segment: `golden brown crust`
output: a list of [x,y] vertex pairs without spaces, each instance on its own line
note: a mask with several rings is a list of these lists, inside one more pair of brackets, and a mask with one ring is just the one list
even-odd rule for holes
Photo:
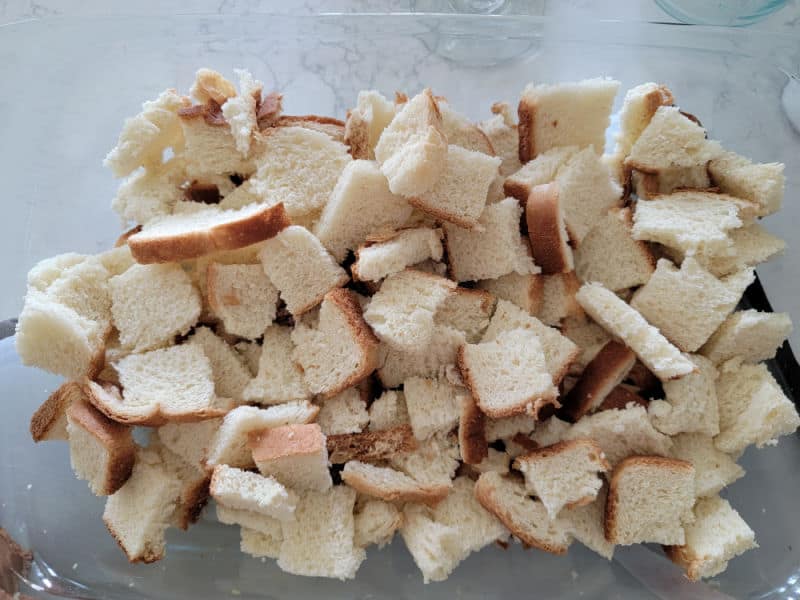
[[110,534],[125,554],[130,563],[141,563],[148,564],[159,561],[163,558],[165,549],[162,548],[157,551],[151,547],[149,541],[145,542],[145,548],[140,556],[131,556],[124,544],[121,536],[118,535],[112,524],[108,521],[104,514],[103,521]]
[[413,488],[400,489],[383,487],[375,485],[360,473],[352,471],[344,470],[341,475],[344,482],[360,493],[375,497],[388,502],[419,502],[431,506],[435,506],[448,495],[451,486],[444,484],[432,484],[428,485],[418,484]]
[[535,106],[531,104],[523,97],[520,101],[518,107],[518,126],[519,148],[519,160],[523,165],[535,157],[536,153],[533,138],[535,114]]
[[524,206],[531,191],[531,186],[510,176],[503,181],[503,190],[506,196],[515,198]]
[[668,558],[674,563],[684,568],[686,573],[686,577],[691,581],[699,581],[702,577],[701,571],[705,561],[687,546],[662,546],[662,548]]
[[[530,451],[523,455],[516,458],[514,464],[515,468],[519,469],[522,462],[529,462],[556,456],[564,452],[576,449],[585,449],[589,454],[588,458],[596,463],[597,470],[604,473],[612,468],[607,460],[601,447],[594,440],[586,438],[577,438],[569,440],[563,440],[547,446],[537,448]],[[595,496],[591,496],[588,502],[593,500]]]
[[142,264],[176,262],[200,257],[217,251],[239,249],[273,237],[291,224],[282,202],[236,220],[218,224],[208,229],[192,231],[175,235],[149,236],[146,229],[128,238],[128,245],[135,260]]
[[33,414],[30,421],[30,433],[34,442],[57,440],[67,440],[66,425],[66,411],[72,402],[84,400],[85,396],[79,383],[73,382],[68,382],[63,384],[48,397]]
[[637,360],[629,372],[626,377],[626,381],[630,381],[635,386],[642,390],[648,390],[659,384],[659,379],[639,360]]
[[142,229],[142,225],[136,225],[121,234],[117,239],[114,245],[115,248],[120,247],[126,245],[129,238],[133,235],[139,233]]
[[636,354],[622,343],[613,340],[606,343],[593,359],[586,366],[579,379],[563,400],[559,413],[559,417],[570,422],[576,422],[601,402],[616,386],[620,384],[636,362]]
[[276,127],[300,127],[324,133],[336,141],[341,143],[345,143],[345,136],[346,124],[341,120],[331,117],[316,115],[281,115],[277,120]]
[[374,462],[388,459],[396,454],[413,451],[417,448],[417,443],[410,425],[401,425],[389,429],[378,431],[368,431],[351,434],[337,434],[327,436],[327,447],[329,455],[329,459],[332,464],[343,464],[351,460],[356,460],[364,462]]
[[552,274],[573,271],[572,252],[567,240],[562,237],[566,232],[559,200],[559,186],[557,182],[552,183],[534,186],[528,196],[525,208],[526,219],[530,244],[535,264],[541,266],[543,274]]
[[461,397],[461,401],[458,434],[459,445],[463,462],[471,465],[480,464],[488,455],[488,444],[485,433],[485,414],[479,409],[472,396],[466,395]]
[[597,412],[607,410],[620,409],[624,409],[628,404],[632,403],[646,407],[648,406],[648,400],[624,385],[618,385],[609,393],[597,409]]
[[256,98],[256,112],[257,126],[260,131],[273,126],[279,121],[282,110],[282,103],[283,95],[277,92],[271,92],[262,98],[260,90]]
[[178,527],[183,530],[187,530],[189,526],[197,521],[209,498],[211,477],[207,474],[199,472],[196,479],[185,483],[182,490],[175,517]]

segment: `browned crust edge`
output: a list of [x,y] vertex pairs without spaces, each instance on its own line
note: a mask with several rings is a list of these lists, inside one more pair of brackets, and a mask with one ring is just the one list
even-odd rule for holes
[[597,412],[616,409],[624,409],[628,404],[632,403],[646,407],[648,404],[648,400],[630,389],[624,385],[619,385],[612,389],[597,409]]
[[535,116],[535,105],[531,104],[523,97],[520,101],[518,107],[518,114],[519,160],[523,165],[535,157],[536,150],[534,145],[533,136]]
[[[527,462],[554,457],[563,452],[578,449],[584,449],[588,452],[592,452],[595,456],[589,458],[596,464],[598,472],[605,472],[610,470],[611,466],[605,456],[601,447],[594,440],[587,438],[576,438],[574,439],[560,441],[550,445],[534,449],[518,457],[514,461],[514,467],[519,469],[522,463]],[[591,496],[588,502],[592,501],[595,498]],[[581,502],[581,500],[575,502]]]
[[461,398],[458,434],[459,445],[463,462],[472,465],[480,464],[488,455],[488,444],[485,433],[485,414],[479,409],[472,396],[466,395]]
[[64,426],[66,417],[66,410],[73,401],[86,399],[81,386],[75,382],[66,382],[51,394],[37,409],[31,417],[29,429],[34,442],[57,440],[68,440],[65,431],[57,431],[59,422]]
[[535,263],[541,267],[544,274],[551,274],[568,272],[574,270],[574,262],[568,240],[562,237],[562,232],[566,232],[559,200],[559,186],[556,181],[548,184],[538,185],[533,187],[526,201],[525,212],[531,249]]
[[378,431],[368,431],[351,434],[337,434],[327,436],[327,447],[329,455],[329,459],[332,464],[343,464],[351,460],[356,460],[364,462],[373,462],[388,459],[398,453],[410,452],[417,448],[417,443],[410,425],[401,425],[389,429]]
[[344,469],[341,475],[343,481],[358,492],[390,502],[420,502],[429,506],[435,506],[448,495],[451,486],[443,484],[425,485],[417,483],[415,487],[406,489],[386,488],[375,485],[360,473]]

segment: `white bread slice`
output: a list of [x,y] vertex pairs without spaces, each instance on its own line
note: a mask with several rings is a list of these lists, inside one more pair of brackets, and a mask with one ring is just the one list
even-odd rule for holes
[[248,382],[242,392],[242,398],[247,401],[253,401],[262,404],[279,404],[295,400],[303,400],[310,399],[312,395],[305,382],[302,369],[293,362],[291,357],[294,350],[294,345],[292,339],[292,331],[289,327],[273,324],[267,328],[263,335],[263,343],[258,365],[258,374]]
[[[726,253],[709,256],[698,255],[697,259],[713,274],[718,277],[724,276],[764,262],[785,251],[786,244],[784,240],[768,232],[758,222],[729,231],[729,236],[733,245],[727,250],[730,254]],[[673,252],[682,258],[682,254],[679,250]]]
[[575,344],[580,351],[571,366],[571,371],[577,374],[582,372],[589,363],[597,354],[612,338],[606,330],[588,318],[568,318],[563,321],[561,328],[561,333]]
[[317,306],[328,291],[346,284],[349,279],[347,274],[328,253],[317,238],[302,226],[290,226],[273,238],[265,243],[259,254],[264,270],[271,282],[278,290],[290,313],[298,316]]
[[569,238],[566,228],[559,190],[559,185],[556,181],[548,184],[537,185],[532,188],[525,205],[525,213],[532,254],[535,263],[540,266],[544,274],[562,273],[571,271],[575,268],[572,249],[569,245]]
[[390,346],[406,352],[425,347],[432,342],[434,318],[438,309],[456,286],[453,282],[448,279],[409,269],[386,278],[379,291],[374,294],[364,314],[364,320],[371,326],[378,338]]
[[448,434],[459,422],[459,405],[460,401],[457,389],[446,381],[416,377],[404,380],[404,397],[411,427],[416,438],[421,441],[427,439],[434,433],[441,431]]
[[474,342],[480,339],[490,320],[495,304],[495,299],[488,291],[457,287],[451,291],[436,313],[435,322],[448,326],[464,332],[469,342]]
[[580,305],[576,300],[576,294],[580,287],[580,281],[574,272],[570,271],[566,273],[557,273],[550,275],[542,275],[542,301],[539,309],[535,314],[545,325],[559,326],[562,320],[569,318],[578,318],[583,316],[583,311]]
[[538,336],[530,330],[517,329],[500,333],[494,340],[477,344],[466,344],[459,349],[458,366],[465,383],[483,412],[493,418],[505,417],[526,412],[535,416],[543,406],[550,404],[558,405],[557,396],[558,392],[548,371],[543,348]]
[[66,427],[69,443],[71,466],[78,479],[87,481],[92,492],[99,496],[107,496],[115,493],[130,477],[136,457],[136,448],[130,428],[109,419],[82,398],[76,398],[66,409]]
[[698,367],[696,371],[676,380],[664,382],[663,389],[667,400],[653,400],[649,403],[648,410],[653,425],[664,434],[673,435],[683,432],[698,433],[714,436],[719,433],[719,419],[716,387],[717,371],[712,362],[700,355],[689,355],[690,360]]
[[373,90],[361,90],[358,95],[356,107],[348,111],[344,135],[344,142],[349,146],[350,152],[354,159],[375,159],[374,150],[383,131],[395,116],[396,105],[388,100],[378,92]]
[[532,332],[538,339],[544,353],[546,369],[551,376],[554,384],[559,383],[569,370],[569,366],[578,354],[578,347],[556,329],[545,325],[535,317],[530,315],[510,302],[500,299],[488,327],[484,333],[482,341],[487,342],[496,340],[502,333],[517,330],[524,330]]
[[777,442],[777,437],[793,433],[800,425],[800,418],[794,405],[785,395],[777,382],[764,364],[752,365],[743,363],[737,358],[722,364],[719,369],[720,375],[717,381],[717,391],[720,433],[714,438],[715,445],[718,449],[733,454],[743,451],[748,445],[753,444],[760,448]]
[[687,352],[693,352],[699,349],[735,308],[746,288],[753,281],[753,270],[749,269],[724,280],[717,279],[691,257],[686,257],[678,270],[668,259],[660,259],[653,274],[647,283],[636,292],[630,302],[630,306],[637,311],[651,324],[658,328],[662,334],[679,348]]
[[538,272],[521,237],[519,228],[522,209],[514,198],[506,198],[500,202],[486,206],[479,220],[480,229],[468,230],[449,223],[444,224],[445,243],[451,275],[457,282],[496,278],[514,272],[524,275]]
[[[655,268],[656,258],[645,242],[634,240],[632,236],[633,221],[630,208],[617,210],[613,209],[596,223],[583,239],[575,252],[575,271],[580,281],[591,281],[600,283],[609,290],[617,291],[646,284]],[[613,262],[608,260],[613,255]]]
[[352,579],[365,556],[365,550],[354,545],[354,523],[353,510],[357,493],[346,486],[336,486],[323,493],[307,491],[302,495],[295,511],[295,520],[283,525],[283,538],[277,565],[286,572],[298,575],[344,579]]
[[542,503],[529,497],[523,483],[519,479],[494,472],[489,472],[481,474],[475,485],[475,495],[479,503],[492,514],[516,537],[526,545],[554,554],[565,554],[571,541],[570,536],[561,523],[550,519]]
[[537,422],[535,418],[529,415],[518,415],[516,416],[498,419],[486,419],[485,428],[486,441],[492,442],[501,439],[506,439],[513,438],[516,434],[521,433],[527,435],[534,431]]
[[236,351],[221,338],[215,334],[208,327],[199,327],[189,339],[187,344],[199,346],[209,361],[211,367],[215,393],[217,397],[230,398],[237,402],[242,400],[244,390],[251,380],[250,372]]
[[419,502],[429,505],[434,505],[442,500],[449,492],[451,486],[439,484],[426,485],[416,481],[410,477],[399,471],[388,467],[381,467],[358,461],[349,461],[345,465],[341,475],[343,481],[358,492],[373,497],[392,502]]
[[352,434],[334,434],[327,437],[327,445],[330,462],[334,464],[343,464],[352,460],[367,462],[385,461],[391,457],[410,451],[418,447],[410,425],[399,425],[377,431],[364,431]]
[[611,475],[605,510],[605,536],[608,541],[622,545],[649,542],[671,545],[682,545],[685,539],[683,526],[695,520],[692,510],[695,501],[694,488],[694,468],[690,462],[658,456],[630,456],[617,465]]
[[365,281],[377,281],[403,270],[407,267],[430,259],[437,261],[441,260],[443,253],[441,229],[415,228],[400,230],[393,234],[387,239],[383,239],[360,246],[356,251],[356,261],[351,268],[354,279]]
[[135,265],[122,274],[111,278],[109,282],[112,301],[111,310],[115,327],[119,332],[119,338],[123,347],[139,352],[156,348],[172,341],[176,335],[184,335],[195,324],[201,313],[202,304],[200,296],[186,273],[176,264],[162,265]]
[[368,235],[385,229],[398,229],[408,220],[412,212],[412,207],[403,197],[393,194],[389,189],[387,180],[374,161],[356,160],[347,164],[337,182],[314,230],[317,237],[339,263],[346,258],[348,250],[354,250],[367,239]]
[[611,560],[614,552],[614,544],[605,539],[604,531],[605,509],[607,494],[607,486],[604,485],[598,492],[595,500],[588,504],[571,508],[567,507],[560,512],[558,520],[561,526],[572,537],[604,558]]
[[525,487],[529,494],[538,498],[544,506],[550,519],[555,519],[564,507],[571,508],[588,504],[595,500],[603,481],[600,474],[604,473],[611,468],[598,444],[591,440],[578,438],[539,448],[516,458],[513,466],[524,474]]
[[448,326],[434,323],[431,341],[428,346],[416,349],[410,352],[406,352],[394,349],[386,344],[381,344],[379,351],[379,364],[382,365],[377,372],[382,384],[387,388],[392,388],[400,386],[404,380],[412,376],[429,377],[438,377],[446,366],[455,364],[459,347],[467,341],[464,332]]
[[261,265],[255,264],[236,264],[228,265],[215,263],[209,264],[206,275],[206,293],[208,304],[215,315],[220,318],[227,333],[250,339],[258,338],[275,319],[278,299],[278,290],[268,279]]
[[769,163],[765,164],[755,163],[733,152],[726,152],[711,160],[708,165],[708,170],[714,184],[719,187],[722,192],[754,202],[759,206],[758,216],[764,216],[775,213],[781,208],[785,186],[784,165],[780,163]]
[[745,475],[744,469],[736,463],[730,455],[716,448],[712,437],[701,433],[683,433],[672,437],[672,447],[670,455],[679,459],[691,462],[695,468],[695,495],[699,498],[713,496],[724,488]]
[[457,529],[435,521],[429,509],[419,504],[409,503],[403,508],[403,523],[400,529],[400,533],[406,546],[411,554],[415,563],[422,573],[424,582],[443,581],[447,578],[454,567],[452,557],[457,551],[459,540],[459,533]]
[[397,426],[409,424],[409,418],[405,402],[404,396],[402,391],[384,390],[380,396],[372,402],[369,408],[369,431],[380,431],[392,428]]
[[276,559],[280,556],[280,547],[283,540],[282,530],[278,521],[272,533],[266,533],[243,526],[240,529],[240,551],[255,557],[262,557]]
[[393,504],[378,499],[367,499],[356,511],[354,517],[354,545],[362,548],[375,544],[380,548],[389,543],[403,522],[402,512]]
[[350,290],[334,289],[326,294],[321,306],[317,326],[312,328],[299,323],[292,332],[292,340],[295,345],[291,358],[302,368],[305,382],[311,392],[328,398],[366,379],[378,367],[378,339],[364,320],[358,300]]
[[164,150],[169,147],[180,149],[183,139],[177,114],[180,109],[188,107],[190,103],[188,98],[178,95],[174,89],[167,89],[154,100],[145,102],[140,113],[134,117],[126,119],[116,145],[105,158],[104,163],[117,177],[126,176],[141,166],[160,165]]
[[321,403],[320,411],[317,418],[317,422],[325,435],[357,433],[362,431],[370,421],[370,416],[367,411],[367,407],[361,393],[356,387],[351,387]]
[[257,117],[257,103],[260,103],[263,84],[259,81],[254,79],[251,73],[244,69],[234,69],[234,73],[239,77],[239,93],[226,99],[221,105],[221,111],[230,128],[231,133],[235,140],[237,150],[243,155],[247,156],[250,150],[253,133],[258,130]]
[[774,358],[778,349],[791,333],[793,328],[790,317],[787,313],[767,313],[751,310],[733,312],[712,335],[699,351],[703,355],[716,364],[726,361],[737,356],[741,357],[745,362],[754,363]]
[[403,472],[416,481],[426,486],[445,487],[449,488],[458,468],[460,456],[457,437],[452,434],[435,434],[415,448],[393,454],[389,460],[390,466]]
[[252,452],[253,460],[261,473],[273,477],[293,489],[308,490],[323,492],[331,487],[332,481],[330,477],[326,437],[317,423],[286,425],[253,432],[249,436],[248,445]]
[[344,144],[335,141],[326,134],[303,127],[274,127],[266,130],[263,135],[263,154],[257,171],[250,181],[252,190],[263,202],[270,206],[284,203],[287,215],[292,219],[317,216],[327,203],[342,172],[351,159]]
[[287,489],[272,477],[264,477],[258,474],[225,465],[219,465],[214,468],[210,488],[210,494],[219,504],[235,509],[250,511],[282,521],[288,521],[293,520],[298,499],[295,493]]
[[222,423],[222,417],[189,423],[167,423],[157,429],[158,439],[164,447],[177,456],[185,463],[201,470],[205,470],[205,462],[210,446]]
[[210,442],[205,461],[208,468],[223,464],[240,468],[251,468],[255,466],[248,444],[248,434],[269,428],[295,424],[309,423],[317,417],[320,408],[306,401],[283,403],[266,409],[249,406],[239,406],[227,413],[217,431]]
[[649,173],[657,173],[663,169],[704,165],[721,154],[722,149],[718,142],[706,140],[706,131],[699,125],[681,113],[677,107],[667,106],[659,106],[655,113],[632,147],[625,161],[626,168],[632,168]]
[[489,452],[485,429],[486,418],[472,397],[468,394],[460,394],[458,398],[459,406],[458,429],[458,437],[461,460],[468,465],[477,465],[487,459]]
[[654,327],[647,323],[642,315],[600,284],[590,283],[583,285],[575,297],[587,313],[593,319],[611,334],[621,339],[660,380],[664,381],[686,375],[695,369],[695,365],[674,346]]
[[127,242],[136,261],[140,263],[158,263],[173,262],[200,257],[218,251],[242,248],[273,237],[290,224],[282,203],[269,206],[254,204],[235,210],[221,210],[217,207],[203,208],[196,211],[158,217],[148,222],[141,231],[130,236]]
[[447,142],[438,105],[429,88],[425,90],[404,104],[383,131],[374,150],[376,159],[389,183],[389,187],[393,193],[411,197],[421,194],[431,189],[445,169],[448,151]]
[[57,440],[68,441],[68,436],[66,427],[67,423],[66,411],[72,402],[85,400],[85,395],[81,386],[75,382],[66,382],[57,388],[37,409],[31,417],[29,429],[34,442]]
[[593,146],[601,153],[604,146],[606,129],[609,125],[612,104],[620,83],[614,80],[597,78],[571,83],[528,85],[523,90],[518,109],[519,117],[519,157],[521,162],[525,163],[553,147],[575,145],[580,147]]
[[513,272],[497,278],[479,281],[477,283],[477,287],[487,291],[497,298],[511,302],[525,311],[533,315],[539,314],[543,300],[544,277],[539,274],[528,274],[522,275]]
[[477,124],[480,129],[488,139],[494,151],[494,154],[502,159],[500,167],[500,176],[504,178],[518,171],[522,165],[519,159],[519,138],[517,124],[512,115],[511,107],[505,102],[496,102],[491,107],[492,117]]
[[727,500],[715,496],[698,500],[693,510],[694,522],[685,526],[685,543],[678,546],[669,546],[664,548],[666,554],[671,560],[685,569],[687,578],[692,581],[713,577],[726,570],[729,561],[748,550],[759,547],[755,540],[755,534]]
[[627,157],[632,147],[646,128],[660,106],[670,106],[675,102],[670,90],[664,85],[648,82],[629,89],[626,93],[619,116],[619,131],[616,137],[616,143],[614,154],[620,162]]
[[486,203],[489,187],[497,176],[501,159],[484,153],[463,148],[454,141],[448,147],[444,169],[429,190],[416,196],[409,198],[409,204],[438,219],[471,229],[478,226],[478,220]]
[[464,115],[453,109],[446,99],[439,97],[437,103],[442,119],[442,129],[449,145],[456,145],[463,149],[480,153],[493,157],[495,153],[494,148],[488,138],[479,127]]
[[559,170],[570,158],[580,151],[579,146],[556,146],[540,154],[506,177],[503,188],[506,195],[515,198],[524,205],[534,186],[550,183],[554,181]]
[[103,518],[106,527],[125,553],[129,561],[151,563],[163,558],[165,551],[165,532],[172,522],[181,493],[181,481],[167,468],[159,454],[153,450],[139,449],[131,476],[121,488],[106,500]]

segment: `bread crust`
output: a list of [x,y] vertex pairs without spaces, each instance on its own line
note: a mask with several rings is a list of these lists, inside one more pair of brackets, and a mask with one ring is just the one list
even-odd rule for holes
[[691,581],[697,581],[702,579],[702,570],[704,563],[703,557],[699,556],[688,548],[688,546],[667,546],[665,544],[662,548],[668,558],[674,563],[684,568],[686,573],[686,577]]
[[459,445],[463,462],[472,465],[478,464],[488,456],[488,444],[485,434],[485,416],[470,395],[461,396],[461,401],[458,433]]
[[347,119],[344,127],[343,142],[349,147],[349,151],[353,159],[369,159],[370,148],[369,147],[369,133],[368,124],[359,112],[352,111],[348,111]]
[[72,402],[84,400],[85,396],[79,383],[73,382],[66,382],[51,394],[37,409],[33,414],[30,421],[30,433],[34,442],[57,440],[68,440],[65,428],[66,422],[66,411]]
[[277,120],[274,126],[281,127],[301,127],[324,133],[336,141],[341,143],[345,143],[346,124],[342,121],[332,117],[316,115],[281,115]]
[[566,238],[566,228],[564,221],[559,199],[559,186],[557,182],[534,186],[531,190],[526,203],[525,212],[531,249],[535,263],[541,267],[544,274],[552,274],[572,271],[575,267],[571,249]]
[[126,245],[129,238],[142,230],[142,224],[133,227],[127,230],[120,235],[115,242],[114,246],[115,248],[120,247]]
[[348,485],[360,493],[375,497],[388,502],[419,502],[431,506],[435,506],[448,495],[451,486],[444,484],[436,484],[428,485],[418,484],[413,488],[402,489],[381,487],[373,484],[359,472],[344,470],[342,474],[342,480]]
[[210,228],[193,231],[175,235],[166,235],[155,237],[149,237],[146,229],[128,237],[128,245],[134,258],[138,263],[145,264],[175,262],[197,258],[217,251],[238,249],[273,237],[291,224],[282,202],[270,207],[266,207],[244,218],[215,225]]
[[198,471],[198,477],[183,489],[175,517],[177,525],[182,530],[187,530],[189,526],[197,521],[203,509],[207,503],[210,493],[210,486],[211,476],[208,474],[203,474]]
[[503,191],[507,197],[513,197],[519,201],[523,205],[525,204],[531,191],[531,186],[515,179],[513,177],[505,178],[503,185]]
[[597,412],[606,410],[623,409],[630,403],[632,403],[646,407],[649,404],[647,399],[636,393],[624,385],[618,385],[612,389],[597,409]]
[[519,152],[519,160],[523,165],[535,157],[536,153],[533,137],[536,108],[534,104],[528,102],[524,96],[520,100],[518,107],[518,122]]
[[326,441],[331,464],[343,464],[351,460],[356,460],[364,462],[374,462],[388,459],[398,453],[410,452],[417,448],[417,443],[410,425],[402,425],[388,429],[377,431],[366,431],[358,433],[328,435]]
[[252,452],[254,462],[258,463],[290,457],[303,456],[311,456],[321,453],[326,445],[325,437],[319,425],[315,423],[309,424],[294,424],[271,428],[250,433],[248,437],[248,445]]

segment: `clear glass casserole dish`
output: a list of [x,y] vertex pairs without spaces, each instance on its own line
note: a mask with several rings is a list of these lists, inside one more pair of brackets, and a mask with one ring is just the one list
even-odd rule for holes
[[[620,79],[623,90],[645,80],[667,83],[682,106],[698,116],[715,139],[754,160],[786,162],[786,207],[765,226],[789,242],[788,254],[758,269],[774,308],[800,319],[800,256],[791,236],[800,214],[792,199],[800,194],[800,133],[794,130],[781,102],[788,73],[800,66],[800,47],[795,36],[740,30],[613,22],[556,22],[534,17],[402,16],[337,15],[295,18],[254,15],[206,17],[59,19],[21,23],[1,28],[0,61],[5,93],[0,101],[0,164],[5,165],[6,213],[0,237],[0,268],[6,280],[1,316],[13,317],[21,309],[26,271],[38,260],[63,251],[96,252],[112,246],[120,226],[109,205],[117,184],[100,164],[126,118],[166,86],[187,90],[197,67],[208,66],[229,73],[233,67],[247,67],[270,88],[283,92],[287,113],[343,116],[360,89],[415,91],[429,85],[475,119],[486,117],[492,101],[515,101],[527,81],[554,82],[606,75]],[[329,598],[484,597],[512,595],[641,598],[798,597],[797,572],[800,565],[800,520],[798,516],[800,441],[796,435],[783,439],[778,447],[747,451],[741,462],[749,474],[723,493],[755,531],[760,548],[732,562],[727,572],[709,584],[690,585],[666,559],[647,548],[619,548],[612,563],[575,544],[564,558],[532,550],[489,548],[468,558],[445,583],[426,586],[401,542],[370,552],[355,581],[345,583],[286,575],[276,565],[240,555],[237,530],[216,523],[212,507],[188,533],[169,531],[167,559],[151,566],[129,565],[100,520],[103,502],[72,476],[65,444],[34,445],[28,434],[29,415],[58,383],[57,378],[20,365],[10,338],[0,342],[0,373],[7,409],[0,425],[0,525],[36,556],[29,580],[53,594],[87,598],[325,597]]]

